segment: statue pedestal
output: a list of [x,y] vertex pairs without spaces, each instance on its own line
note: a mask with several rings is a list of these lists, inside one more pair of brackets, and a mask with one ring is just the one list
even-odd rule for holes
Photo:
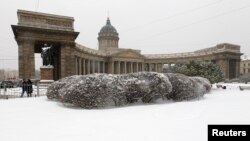
[[45,84],[49,84],[54,82],[53,75],[53,71],[54,67],[50,65],[48,66],[43,66],[40,68],[41,74],[41,79],[40,83]]

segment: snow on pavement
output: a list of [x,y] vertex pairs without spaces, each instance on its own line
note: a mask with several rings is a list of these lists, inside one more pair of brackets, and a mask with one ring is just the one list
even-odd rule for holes
[[150,141],[184,141],[207,141],[207,124],[250,124],[250,90],[240,91],[238,88],[232,87],[225,90],[214,88],[210,94],[206,94],[204,98],[198,100],[179,102],[169,102],[160,104],[146,105],[137,105],[119,108],[115,108],[96,110],[91,110],[67,108],[57,102],[49,101],[46,97],[32,98],[22,98],[6,100],[0,100],[0,141],[59,141],[77,141],[81,140],[96,141],[101,141],[105,140],[114,141],[135,141],[139,140]]

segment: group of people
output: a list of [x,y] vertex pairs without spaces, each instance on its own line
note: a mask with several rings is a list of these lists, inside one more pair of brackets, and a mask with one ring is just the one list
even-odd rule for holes
[[33,89],[32,85],[33,85],[30,79],[27,80],[27,82],[24,78],[22,84],[22,93],[20,97],[24,97],[23,96],[26,91],[28,97],[31,97],[32,95]]

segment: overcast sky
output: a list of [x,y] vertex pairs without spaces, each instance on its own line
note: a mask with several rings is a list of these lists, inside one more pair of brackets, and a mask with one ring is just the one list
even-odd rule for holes
[[[12,24],[17,24],[17,9],[27,10],[55,14],[60,15],[71,16],[75,18],[75,31],[81,32],[76,41],[81,44],[94,49],[98,48],[97,36],[99,31],[106,21],[108,10],[112,25],[117,29],[120,38],[119,45],[122,48],[127,48],[140,49],[143,54],[171,53],[186,52],[213,46],[217,44],[226,42],[241,45],[241,52],[250,57],[250,0],[40,0],[38,5],[38,0],[0,0],[0,17],[1,21],[0,32],[0,68],[18,68],[18,63],[17,59],[18,53],[18,48],[10,26]],[[36,68],[39,68],[41,61],[39,55],[36,55]]]

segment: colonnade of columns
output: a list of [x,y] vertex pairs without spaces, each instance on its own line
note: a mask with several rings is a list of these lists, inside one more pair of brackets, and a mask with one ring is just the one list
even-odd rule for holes
[[75,57],[75,74],[79,75],[83,75],[95,73],[102,73],[119,74],[123,74],[140,72],[144,71],[155,72],[163,72],[163,63],[149,63],[139,62],[121,61],[116,61],[108,62],[96,60],[88,59],[77,57]]
[[165,64],[161,63],[145,63],[145,69],[144,67],[145,71],[154,72],[161,72],[159,73],[163,72],[163,65]]
[[78,75],[84,75],[94,73],[107,73],[106,69],[105,68],[105,62],[103,61],[94,60],[88,59],[77,57],[75,58],[76,64],[75,62],[76,66],[75,64],[76,69],[75,67],[76,72],[74,72]]
[[134,62],[118,61],[114,61],[113,63],[112,61],[109,69],[112,74],[121,74],[132,73],[145,71],[154,72],[163,72],[163,65],[165,64],[161,63],[150,63],[138,62]]
[[[75,57],[75,68],[76,66],[75,70],[76,70],[75,74],[79,75],[83,75],[95,73],[100,73],[119,74],[123,74],[140,72],[144,71],[153,72],[163,72],[163,65],[166,63],[146,63],[142,62],[122,61],[114,61],[108,62],[96,60],[88,59],[77,57]],[[229,73],[229,65],[229,61],[226,63],[222,62],[218,62],[219,65],[222,66],[222,70],[226,77],[226,78],[230,77],[228,78],[238,77],[234,75],[237,74],[239,70],[235,69],[234,72]],[[168,63],[168,68],[171,68],[171,63]],[[236,67],[231,65],[232,68],[236,68]],[[237,63],[237,62],[233,64],[239,65]]]
[[110,69],[113,74],[121,74],[132,73],[144,71],[144,63],[140,62],[134,62],[118,61],[113,61],[115,62],[111,62]]

